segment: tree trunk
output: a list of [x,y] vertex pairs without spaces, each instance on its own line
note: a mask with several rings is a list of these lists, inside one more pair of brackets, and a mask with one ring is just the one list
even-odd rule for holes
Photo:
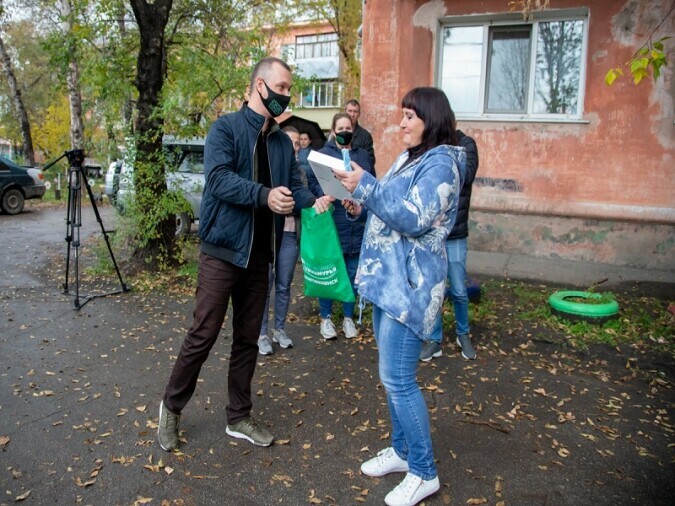
[[77,54],[72,32],[73,28],[73,17],[71,0],[60,0],[59,4],[61,17],[61,24],[63,33],[69,47],[69,55],[70,59],[67,69],[66,74],[67,87],[69,95],[71,124],[70,125],[71,146],[75,149],[84,149],[84,126],[82,118],[82,102],[80,90],[80,86],[79,67],[77,61]]
[[344,84],[344,101],[359,97],[361,62],[357,60],[356,49],[358,42],[358,35],[357,31],[362,21],[362,0],[330,0],[329,4],[333,14],[328,18],[330,23],[338,35],[338,45],[344,65],[343,69],[342,80]]
[[35,164],[35,157],[29,120],[14,73],[9,55],[6,51],[3,39],[0,35],[0,58],[4,72],[6,76],[10,91],[14,104],[15,112],[19,120],[22,137],[23,147],[23,154],[30,166]]
[[175,215],[166,213],[161,207],[167,189],[165,171],[161,153],[162,147],[163,121],[160,105],[160,95],[163,85],[166,62],[164,34],[173,0],[156,0],[151,3],[145,0],[131,0],[132,8],[139,28],[140,44],[135,82],[139,95],[137,102],[136,135],[136,155],[134,167],[135,196],[139,221],[139,244],[134,253],[134,261],[139,266],[156,269],[174,262],[176,245],[175,236]]
[[[133,101],[130,93],[125,93],[125,97],[122,112],[125,135],[133,135]],[[123,40],[126,38],[127,34],[126,24],[125,20],[126,12],[123,4],[120,4],[118,10],[117,24],[120,32],[120,39]]]

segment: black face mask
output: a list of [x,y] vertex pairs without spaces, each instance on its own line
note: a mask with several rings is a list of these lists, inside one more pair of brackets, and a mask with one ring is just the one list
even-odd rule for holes
[[263,84],[264,84],[268,94],[268,98],[263,98],[259,91],[258,93],[264,106],[271,116],[275,118],[282,114],[286,109],[290,101],[290,96],[282,95],[272,91],[263,79]]
[[350,144],[353,138],[353,132],[345,131],[340,132],[335,134],[335,139],[337,143],[343,146],[346,146]]

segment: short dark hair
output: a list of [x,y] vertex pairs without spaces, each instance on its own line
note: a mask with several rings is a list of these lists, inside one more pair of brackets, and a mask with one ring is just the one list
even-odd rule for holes
[[309,131],[308,131],[302,130],[304,131],[300,131],[300,135],[307,135],[311,140],[311,135]]
[[349,120],[351,126],[351,117],[346,113],[342,112],[340,113],[336,113],[332,119],[331,130],[335,131],[337,121],[340,119],[345,119]]
[[257,77],[264,76],[266,77],[268,73],[275,64],[281,65],[283,68],[289,72],[293,72],[292,71],[288,64],[284,61],[278,58],[274,57],[266,57],[257,62],[253,69],[250,82],[251,90],[255,87],[255,80]]
[[358,100],[354,99],[349,99],[345,104],[344,108],[347,109],[345,108],[349,105],[357,106],[360,110],[360,104]]
[[438,88],[430,87],[420,87],[409,90],[400,102],[403,108],[414,110],[417,116],[423,121],[425,126],[422,136],[422,145],[425,151],[442,144],[457,145],[455,126],[456,122],[454,113],[444,92]]

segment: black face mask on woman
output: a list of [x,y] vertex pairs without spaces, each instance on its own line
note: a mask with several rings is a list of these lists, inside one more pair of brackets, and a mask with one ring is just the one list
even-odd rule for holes
[[259,91],[258,93],[264,106],[271,116],[275,118],[282,114],[286,109],[290,101],[290,96],[279,94],[269,88],[269,87],[263,79],[263,82],[268,94],[267,98],[263,98]]
[[335,134],[335,139],[337,143],[343,146],[349,145],[351,142],[353,138],[353,132],[345,131],[340,132]]

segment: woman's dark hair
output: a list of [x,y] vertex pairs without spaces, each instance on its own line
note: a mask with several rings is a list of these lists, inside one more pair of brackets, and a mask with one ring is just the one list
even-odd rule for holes
[[455,115],[444,92],[437,88],[431,87],[418,87],[410,90],[403,98],[401,104],[403,108],[414,110],[416,114],[424,123],[425,127],[422,136],[421,149],[422,153],[441,144],[457,145],[455,125],[456,121]]

